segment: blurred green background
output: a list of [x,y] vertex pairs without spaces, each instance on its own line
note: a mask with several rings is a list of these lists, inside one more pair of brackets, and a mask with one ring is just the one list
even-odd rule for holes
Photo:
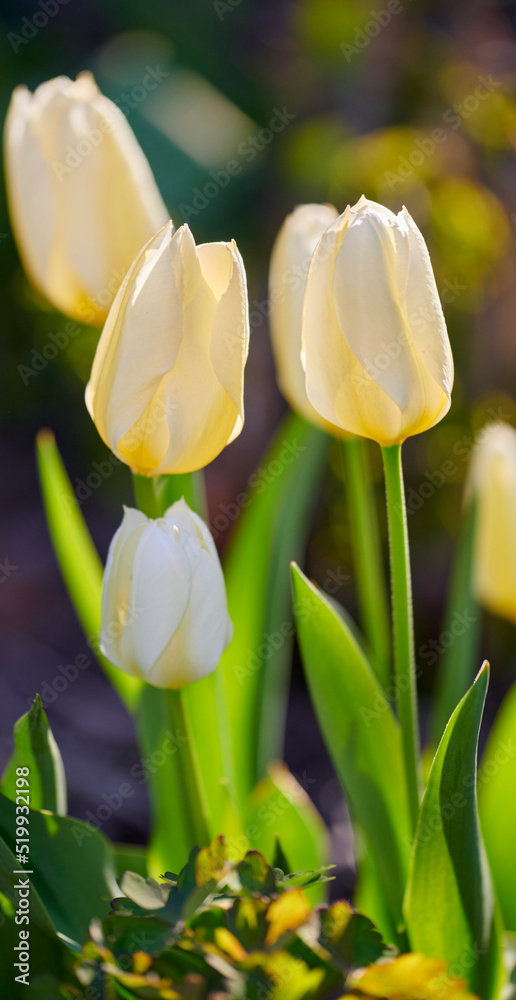
[[[90,0],[2,2],[0,26],[0,104],[3,119],[13,87],[23,83],[32,88],[52,76],[92,70],[101,89],[122,108],[148,157],[175,224],[188,221],[197,241],[237,239],[248,272],[252,337],[246,384],[246,428],[207,471],[211,518],[244,487],[285,407],[276,388],[268,337],[266,268],[275,234],[288,211],[305,201],[332,201],[340,210],[363,194],[398,211],[405,203],[428,240],[448,324],[457,371],[451,412],[436,429],[407,443],[405,454],[416,607],[416,649],[439,636],[444,595],[461,515],[462,486],[474,437],[489,418],[516,421],[516,305],[514,238],[516,218],[516,4],[485,0],[426,2],[415,0],[188,0]],[[37,296],[21,271],[2,192],[0,211],[0,273],[2,364],[0,369],[2,522],[0,555],[16,567],[1,587],[3,641],[0,765],[8,753],[12,726],[36,688],[84,650],[85,645],[61,585],[44,526],[33,462],[33,434],[44,424],[54,429],[74,484],[107,454],[86,412],[82,396],[99,332],[87,327],[33,378],[20,374],[67,321]],[[71,786],[71,809],[81,817],[102,792],[110,792],[136,752],[132,727],[94,665],[49,707],[52,725],[61,744]],[[318,737],[297,665],[287,732],[287,758],[293,769],[313,775],[313,796],[332,826],[336,856],[347,863],[342,804]],[[329,569],[340,569],[348,579],[337,595],[352,613],[356,608],[344,492],[337,452],[320,492],[308,555],[309,572],[322,582]],[[120,467],[84,502],[83,510],[103,556],[130,493],[129,471]],[[514,627],[488,617],[481,650],[492,661],[495,680],[488,715],[516,673]],[[142,792],[105,831],[118,839],[144,837],[146,806]],[[435,669],[423,658],[422,694],[430,695]],[[162,81],[151,91],[142,84],[151,67]],[[236,160],[241,170],[226,183],[225,165]],[[379,455],[372,445],[382,519]],[[267,127],[278,112],[286,124],[274,134]]]

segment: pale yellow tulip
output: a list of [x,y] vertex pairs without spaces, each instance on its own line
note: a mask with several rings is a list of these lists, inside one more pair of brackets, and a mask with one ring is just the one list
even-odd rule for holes
[[496,614],[516,623],[516,430],[508,424],[498,422],[490,425],[482,432],[473,456],[468,485],[468,492],[475,502],[475,532],[473,574],[473,586],[477,601]]
[[54,306],[79,321],[102,326],[125,273],[143,246],[169,217],[146,158],[121,110],[99,92],[91,73],[81,73],[75,81],[61,76],[41,84],[32,95],[24,85],[14,91],[6,120],[4,140],[8,201],[15,236],[25,269],[32,282]]
[[304,301],[303,340],[307,395],[312,405],[325,419],[348,432],[370,438],[385,446],[396,444],[435,425],[449,409],[453,377],[453,359],[427,247],[423,237],[405,208],[397,215],[380,205],[363,198],[352,208],[348,208],[320,238],[311,260]]
[[301,362],[303,301],[309,267],[313,252],[321,236],[339,214],[333,206],[325,204],[307,204],[298,206],[286,218],[278,234],[272,251],[269,275],[270,330],[279,388],[293,410],[309,421],[336,435],[342,436],[340,429],[327,423],[314,408],[307,397],[305,383],[305,373]]
[[188,226],[184,225],[174,234],[167,225],[147,244],[128,272],[114,302],[99,342],[86,394],[87,407],[103,440],[121,460],[143,475],[190,472],[208,465],[240,432],[244,422],[243,383],[249,333],[245,270],[235,243],[213,243],[196,246]]

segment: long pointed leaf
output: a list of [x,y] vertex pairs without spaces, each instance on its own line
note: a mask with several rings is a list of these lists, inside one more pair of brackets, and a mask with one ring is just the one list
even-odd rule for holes
[[[235,779],[237,796],[243,804],[260,776],[258,771],[257,748],[260,742],[260,768],[280,751],[267,716],[273,710],[273,724],[283,718],[287,674],[290,656],[289,635],[292,631],[283,596],[288,590],[288,571],[275,563],[275,554],[281,545],[283,564],[289,553],[295,554],[305,529],[307,508],[314,491],[319,464],[313,453],[321,455],[328,445],[325,436],[295,415],[290,415],[280,429],[265,459],[250,479],[251,488],[242,500],[243,509],[224,564],[229,609],[234,625],[234,637],[218,668],[223,674],[227,697],[230,731],[236,770]],[[269,640],[271,628],[279,634],[280,648],[275,652]],[[273,588],[276,605],[284,630],[279,629],[274,607],[268,601]],[[292,504],[297,486],[296,512],[293,517],[285,497],[290,496]],[[264,752],[264,738],[269,740],[269,753]],[[276,585],[273,580],[279,571],[280,575]]]
[[86,635],[90,640],[100,663],[116,690],[129,709],[134,708],[141,692],[141,683],[113,666],[97,651],[97,640],[100,632],[103,567],[84,520],[51,431],[45,430],[39,433],[37,439],[37,452],[39,472],[47,522],[57,559],[72,602]]
[[472,990],[487,1000],[493,995],[499,972],[492,886],[479,830],[476,799],[476,758],[479,732],[490,671],[486,662],[471,688],[458,705],[449,722],[434,759],[420,813],[413,848],[409,881],[404,909],[411,949],[451,963],[453,973],[468,979]]
[[359,822],[369,849],[374,857],[394,923],[399,920],[408,867],[410,827],[399,726],[362,649],[347,624],[321,592],[294,565],[293,570],[294,606],[304,668],[320,727],[335,768],[349,800],[352,812]]
[[67,807],[66,779],[61,755],[52,733],[38,694],[31,709],[16,722],[13,733],[14,743],[14,750],[3,774],[0,789],[5,796],[14,801],[16,797],[16,768],[21,767],[28,767],[30,772],[30,790],[31,808],[36,809],[45,809],[62,815],[66,815]]

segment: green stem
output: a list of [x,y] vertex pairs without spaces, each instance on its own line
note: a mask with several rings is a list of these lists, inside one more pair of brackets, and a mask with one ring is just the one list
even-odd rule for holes
[[153,518],[159,517],[161,512],[159,506],[155,488],[155,477],[142,476],[133,472],[133,488],[137,507],[141,511],[148,517]]
[[390,552],[396,689],[410,812],[414,830],[416,825],[419,809],[419,741],[416,686],[410,560],[404,485],[401,458],[401,444],[382,448],[386,489]]
[[178,795],[181,802],[182,815],[186,818],[191,846],[206,846],[210,841],[206,804],[203,800],[195,753],[194,743],[184,706],[183,695],[182,691],[167,690],[163,692],[173,733],[178,740],[179,748],[178,752],[179,758],[177,771],[178,781]]
[[349,510],[354,561],[362,626],[370,647],[373,664],[379,680],[386,689],[391,679],[390,666],[390,622],[378,525],[373,496],[367,449],[368,442],[361,438],[352,436],[343,440],[342,449]]

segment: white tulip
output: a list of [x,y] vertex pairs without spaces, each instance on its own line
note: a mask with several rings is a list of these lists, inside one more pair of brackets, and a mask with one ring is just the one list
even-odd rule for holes
[[228,612],[224,578],[213,539],[205,523],[182,500],[173,504],[160,519],[151,520],[138,510],[125,507],[123,520],[110,545],[104,579],[100,641],[101,652],[118,668],[157,687],[176,689],[205,677],[213,671],[232,637],[233,627]]

